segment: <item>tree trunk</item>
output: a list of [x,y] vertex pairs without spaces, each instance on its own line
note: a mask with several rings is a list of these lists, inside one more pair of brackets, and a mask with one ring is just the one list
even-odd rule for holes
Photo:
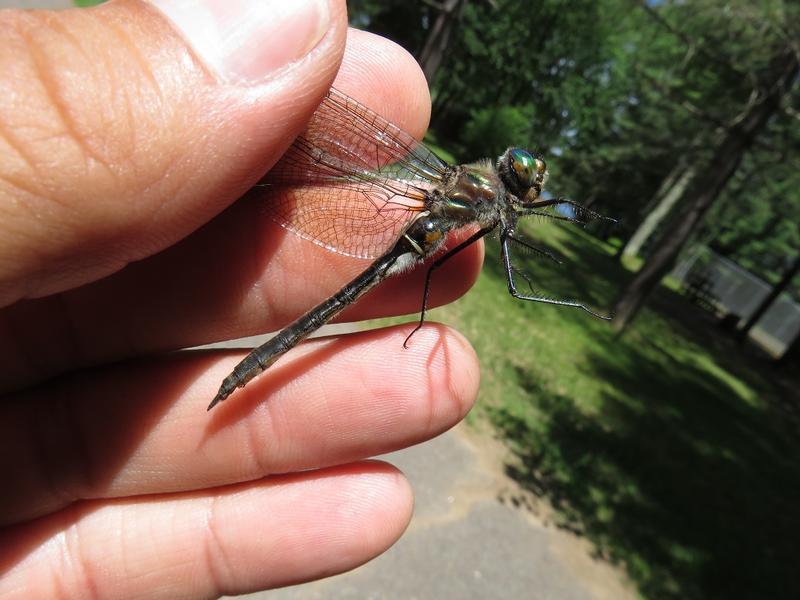
[[431,83],[445,55],[448,45],[451,32],[460,14],[462,8],[466,4],[466,0],[445,0],[429,32],[424,45],[420,53],[418,60],[428,82]]
[[653,234],[657,228],[661,224],[684,193],[695,175],[696,169],[694,165],[687,166],[684,161],[680,161],[673,170],[665,179],[654,197],[653,208],[647,211],[647,215],[630,238],[621,253],[621,259],[638,256],[642,247]]
[[740,343],[746,340],[750,331],[777,299],[784,290],[788,287],[795,276],[800,270],[800,255],[798,255],[784,273],[779,283],[775,285],[765,299],[761,302],[756,310],[749,318],[744,326],[737,334],[737,339]]
[[621,294],[615,305],[614,329],[621,331],[631,322],[650,294],[665,276],[674,266],[677,256],[737,168],[744,154],[752,145],[756,137],[765,127],[769,119],[780,107],[781,100],[791,87],[798,72],[798,60],[791,48],[785,48],[773,61],[763,84],[761,98],[752,104],[739,120],[725,132],[709,164],[696,175],[684,197],[684,208],[673,223],[660,238],[658,246]]

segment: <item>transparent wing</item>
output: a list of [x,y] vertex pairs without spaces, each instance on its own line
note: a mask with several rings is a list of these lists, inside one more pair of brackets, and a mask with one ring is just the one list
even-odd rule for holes
[[426,192],[441,184],[449,166],[412,136],[344,94],[332,88],[311,119],[306,129],[260,184],[252,192],[262,197],[271,217],[287,229],[332,251],[364,258],[376,258],[390,246],[414,217],[425,208]]

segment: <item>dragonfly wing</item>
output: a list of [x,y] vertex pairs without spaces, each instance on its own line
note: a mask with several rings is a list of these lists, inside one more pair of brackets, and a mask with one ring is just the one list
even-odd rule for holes
[[328,93],[312,117],[303,136],[310,144],[361,169],[393,174],[404,169],[408,178],[438,181],[446,172],[449,166],[414,137],[355,100],[332,88]]
[[303,237],[338,253],[373,259],[383,253],[418,214],[425,209],[426,192],[440,184],[449,167],[415,138],[349,97],[332,88],[315,112],[306,129],[261,183],[251,192],[262,195],[270,216],[283,226]]
[[418,206],[412,208],[407,204],[412,200],[407,196],[396,196],[383,187],[356,185],[349,186],[317,184],[291,187],[265,185],[254,189],[248,194],[258,194],[263,201],[269,216],[279,224],[299,236],[340,254],[373,259],[379,256],[392,245],[423,207],[424,195],[417,197]]

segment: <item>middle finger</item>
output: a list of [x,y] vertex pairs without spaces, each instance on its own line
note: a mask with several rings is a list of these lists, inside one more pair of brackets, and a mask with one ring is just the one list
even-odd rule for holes
[[399,327],[308,342],[209,413],[204,410],[222,378],[243,355],[239,353],[186,353],[172,358],[110,367],[47,386],[0,407],[0,475],[8,491],[0,497],[0,513],[5,524],[26,520],[58,509],[78,499],[116,497],[197,489],[249,480],[272,474],[339,464],[379,454],[428,439],[456,424],[471,406],[477,393],[478,367],[473,350],[461,336],[441,325],[420,329],[406,351],[401,345],[410,328]]

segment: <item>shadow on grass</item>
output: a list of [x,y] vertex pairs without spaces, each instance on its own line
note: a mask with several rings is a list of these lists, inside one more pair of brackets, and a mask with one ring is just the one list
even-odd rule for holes
[[[504,435],[519,459],[507,468],[511,476],[555,507],[560,524],[591,539],[599,554],[623,566],[646,598],[795,598],[800,590],[800,570],[796,567],[800,550],[800,439],[797,418],[782,408],[788,398],[796,411],[797,391],[777,387],[766,363],[753,358],[673,292],[662,288],[647,313],[621,339],[589,322],[587,335],[595,345],[577,349],[576,376],[598,382],[592,402],[561,391],[558,372],[552,382],[537,375],[537,363],[517,360],[512,372],[523,399],[522,404],[500,403],[487,409],[490,420]],[[591,240],[579,235],[560,241],[560,250],[571,257],[562,267],[521,260],[538,284],[553,295],[574,295],[600,306],[605,306],[628,275]],[[486,260],[490,277],[504,277],[495,255]]]
[[798,443],[761,411],[744,408],[729,388],[706,381],[701,372],[688,370],[676,375],[663,370],[662,365],[643,358],[634,362],[635,374],[626,377],[600,359],[589,367],[608,377],[623,396],[641,393],[641,377],[649,381],[654,391],[637,406],[611,396],[604,398],[601,417],[585,414],[570,398],[545,392],[523,372],[518,372],[519,382],[546,417],[535,424],[502,408],[490,411],[493,423],[503,432],[520,459],[520,466],[509,466],[509,474],[538,495],[546,497],[558,511],[562,525],[589,537],[601,555],[623,564],[643,595],[650,598],[791,598],[800,584],[796,566],[800,520]]

